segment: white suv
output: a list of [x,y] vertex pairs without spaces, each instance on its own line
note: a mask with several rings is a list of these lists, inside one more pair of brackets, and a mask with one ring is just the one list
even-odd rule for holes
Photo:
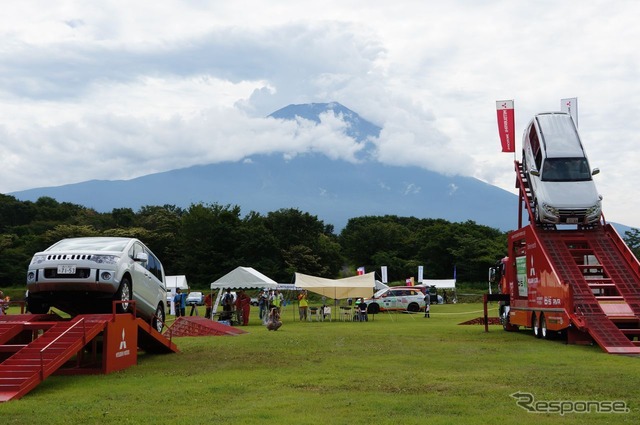
[[382,289],[375,293],[372,298],[365,299],[364,301],[367,305],[367,312],[371,314],[375,314],[382,311],[401,311],[418,312],[425,309],[425,295],[417,288],[409,286],[407,287],[391,287]]
[[165,318],[164,302],[166,298],[165,276],[162,264],[157,258],[141,241],[132,238],[110,237],[86,237],[63,239],[45,250],[34,255],[27,271],[28,308],[31,313],[46,313],[52,306],[73,315],[84,313],[110,313],[113,300],[122,302],[115,305],[118,312],[125,312],[129,310],[131,300],[135,301],[136,313],[152,323],[157,330],[161,333]]
[[537,114],[531,121],[524,132],[523,141],[522,165],[529,182],[533,200],[532,206],[536,223],[565,224],[583,225],[598,222],[601,216],[601,198],[591,177],[599,172],[598,168],[591,169],[572,118],[569,114],[558,112]]

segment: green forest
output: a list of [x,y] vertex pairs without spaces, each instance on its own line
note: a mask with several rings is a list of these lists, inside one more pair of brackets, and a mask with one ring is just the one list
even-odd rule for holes
[[[139,238],[161,259],[167,275],[185,275],[193,288],[205,288],[212,282],[238,266],[251,266],[280,283],[291,283],[295,272],[331,278],[355,275],[357,266],[379,273],[381,266],[387,266],[389,282],[402,281],[417,274],[418,266],[424,266],[424,277],[430,279],[453,278],[454,266],[458,282],[486,282],[488,268],[506,254],[506,233],[471,221],[454,223],[441,219],[389,216],[367,216],[351,218],[337,235],[333,226],[308,213],[292,208],[261,214],[253,211],[243,214],[238,205],[194,204],[185,209],[171,205],[142,207],[137,211],[127,208],[117,208],[108,213],[100,213],[86,207],[43,197],[34,202],[18,200],[14,197],[0,194],[0,288],[23,286],[28,265],[34,253],[42,251],[62,238],[92,236],[123,236]],[[625,240],[637,256],[640,245],[640,232],[636,229],[625,233]]]

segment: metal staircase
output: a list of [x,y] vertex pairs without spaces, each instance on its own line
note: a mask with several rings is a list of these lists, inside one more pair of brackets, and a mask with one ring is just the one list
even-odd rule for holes
[[620,260],[621,256],[610,236],[615,230],[609,225],[586,230],[538,230],[538,236],[554,266],[556,272],[562,281],[570,286],[572,294],[573,312],[569,312],[573,323],[581,330],[587,332],[600,347],[608,353],[627,354],[640,354],[640,342],[636,340],[640,333],[640,276],[634,272],[632,264]]
[[56,315],[6,315],[0,316],[0,403],[22,397],[51,375],[55,373],[77,374],[84,373],[108,373],[134,365],[137,361],[138,347],[148,352],[161,353],[177,352],[177,347],[145,321],[130,314],[106,314],[82,315],[66,320]]
[[45,331],[30,343],[25,345],[17,344],[13,346],[18,350],[14,354],[0,364],[0,401],[6,401],[14,398],[18,398],[30,391],[74,356],[90,340],[104,330],[106,324],[109,320],[109,315],[105,316],[80,316],[70,321],[49,323],[45,322],[37,322],[36,327],[33,322],[14,323],[12,329],[6,331],[7,334],[19,335],[22,331],[36,329]]

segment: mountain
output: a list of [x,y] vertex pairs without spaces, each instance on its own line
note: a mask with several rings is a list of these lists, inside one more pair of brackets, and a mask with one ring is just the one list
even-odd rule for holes
[[145,205],[174,205],[185,207],[197,202],[240,205],[244,214],[254,210],[263,213],[291,207],[316,215],[326,223],[342,229],[349,218],[366,215],[382,215],[391,214],[424,218],[443,218],[450,221],[474,220],[478,223],[505,230],[516,228],[517,197],[509,192],[468,177],[448,177],[416,167],[398,167],[367,163],[356,164],[331,160],[324,156],[317,154],[299,157],[290,161],[274,156],[255,156],[249,161],[198,166],[149,175],[130,180],[111,181],[95,180],[56,187],[40,188],[11,193],[18,199],[34,201],[43,196],[90,207],[102,212],[109,212],[114,208],[128,207],[136,210]]
[[374,124],[364,119],[353,111],[337,102],[330,103],[318,103],[291,105],[285,107],[270,114],[269,117],[291,120],[300,117],[320,124],[320,114],[331,111],[337,116],[342,116],[344,121],[348,123],[348,127],[345,133],[350,137],[360,142],[366,141],[369,136],[378,137],[382,129]]
[[[38,188],[10,193],[18,199],[34,201],[43,196],[86,206],[101,212],[109,212],[113,209],[127,207],[136,210],[143,206],[168,204],[186,208],[194,202],[240,205],[243,215],[252,211],[265,213],[283,208],[296,208],[317,216],[327,224],[333,224],[338,232],[345,226],[349,218],[368,215],[385,215],[412,216],[420,218],[440,218],[455,222],[472,220],[477,223],[504,230],[514,229],[517,225],[517,197],[513,194],[470,177],[446,176],[416,167],[387,166],[368,159],[356,164],[332,159],[320,154],[300,155],[291,160],[285,160],[281,154],[251,156],[242,161],[197,166],[144,176],[129,180],[95,180],[55,187]],[[321,112],[332,111],[349,123],[345,132],[360,142],[378,136],[381,129],[339,103],[292,105],[270,114],[274,118],[293,119],[297,116],[318,122]]]

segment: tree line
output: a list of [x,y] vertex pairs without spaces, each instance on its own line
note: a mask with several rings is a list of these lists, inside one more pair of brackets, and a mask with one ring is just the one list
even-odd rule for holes
[[[92,236],[122,236],[139,238],[161,259],[167,275],[185,275],[192,286],[202,288],[238,266],[250,266],[281,283],[291,283],[295,272],[330,278],[354,275],[356,267],[365,267],[366,271],[379,271],[381,266],[387,266],[389,281],[401,281],[417,274],[418,266],[424,266],[424,277],[430,279],[452,279],[455,267],[458,280],[464,282],[485,282],[488,268],[506,253],[506,233],[474,222],[452,223],[442,219],[421,219],[413,217],[383,216],[353,217],[337,235],[331,224],[326,224],[315,216],[294,208],[282,209],[264,214],[252,211],[243,216],[239,206],[197,203],[183,209],[174,205],[145,206],[136,211],[129,208],[117,208],[108,213],[100,213],[90,208],[45,197],[34,202],[18,200],[14,197],[0,194],[0,287],[23,286],[27,268],[33,254],[45,249],[62,238]],[[638,249],[639,233],[635,228],[630,237]]]

